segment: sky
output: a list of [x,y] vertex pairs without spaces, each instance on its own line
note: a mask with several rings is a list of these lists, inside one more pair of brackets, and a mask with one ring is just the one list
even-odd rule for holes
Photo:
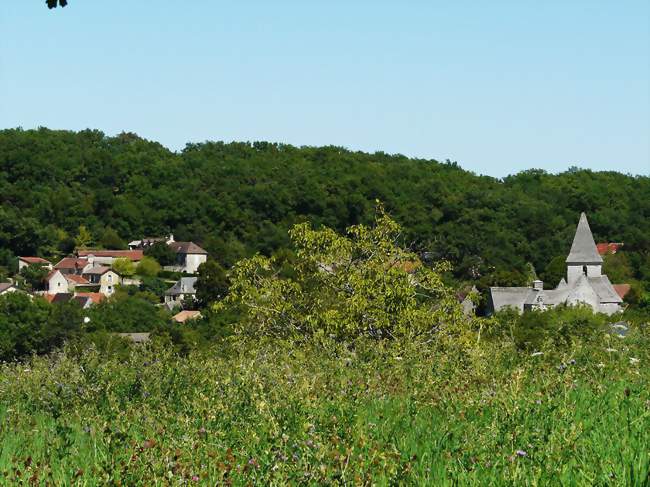
[[499,178],[532,167],[558,173],[572,166],[650,175],[650,3],[646,0],[445,1],[417,0],[189,0],[70,0],[67,8],[48,10],[44,0],[2,0],[0,7],[0,128],[99,129],[112,136],[125,130],[161,143],[173,150],[181,150],[187,142],[263,140],[301,145],[333,145],[371,152],[380,151],[430,159],[457,161],[465,169]]

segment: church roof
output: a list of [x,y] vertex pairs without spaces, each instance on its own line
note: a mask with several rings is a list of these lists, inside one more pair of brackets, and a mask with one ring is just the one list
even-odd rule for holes
[[522,309],[523,305],[532,289],[528,287],[491,287],[489,290],[494,311],[499,311],[508,307],[512,307],[516,309]]
[[597,277],[587,277],[589,283],[598,296],[601,303],[622,303],[623,301],[605,274]]
[[585,214],[583,211],[580,218],[569,255],[566,260],[567,263],[582,264],[598,264],[603,262],[602,258],[599,254]]

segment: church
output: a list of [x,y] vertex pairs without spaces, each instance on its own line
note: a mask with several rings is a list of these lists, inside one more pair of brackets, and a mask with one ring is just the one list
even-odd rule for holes
[[602,268],[603,260],[598,251],[589,226],[586,215],[582,212],[569,254],[566,260],[567,270],[566,280],[563,278],[556,288],[551,290],[544,290],[542,281],[534,281],[532,287],[490,287],[489,294],[488,313],[491,314],[510,307],[521,312],[533,310],[545,310],[560,305],[588,305],[596,312],[603,313],[610,315],[623,310],[623,300],[616,291],[606,275],[602,275]]

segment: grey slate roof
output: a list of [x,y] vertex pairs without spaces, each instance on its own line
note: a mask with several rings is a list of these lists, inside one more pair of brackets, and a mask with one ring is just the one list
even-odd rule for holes
[[532,288],[526,287],[490,287],[490,297],[492,301],[493,308],[495,312],[502,310],[508,307],[510,307],[521,310]]
[[590,277],[587,279],[598,296],[601,303],[622,303],[623,301],[614,288],[606,275],[602,275],[598,277]]
[[196,292],[195,286],[197,279],[196,277],[183,277],[173,285],[170,289],[165,292],[165,295],[195,294]]
[[207,251],[202,248],[193,242],[187,242],[178,241],[172,242],[169,245],[170,248],[177,253],[184,254],[203,254],[207,255]]
[[567,263],[580,264],[599,264],[603,262],[602,258],[599,254],[584,211],[580,217],[570,252],[566,260]]

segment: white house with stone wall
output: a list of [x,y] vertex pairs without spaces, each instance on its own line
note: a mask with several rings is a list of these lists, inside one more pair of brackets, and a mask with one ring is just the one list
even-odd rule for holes
[[586,305],[591,307],[594,311],[610,315],[623,310],[623,301],[612,285],[607,276],[602,274],[603,259],[599,254],[588,223],[586,215],[582,213],[579,221],[570,252],[566,260],[567,268],[567,275],[554,290],[545,290],[542,281],[535,281],[532,287],[492,287],[489,291],[488,313],[493,313],[509,308],[522,312],[532,310],[545,310],[562,304],[569,305]]
[[196,274],[199,266],[207,261],[208,252],[193,242],[172,242],[168,246],[176,252],[177,258],[176,265],[170,267],[171,270],[192,274]]

